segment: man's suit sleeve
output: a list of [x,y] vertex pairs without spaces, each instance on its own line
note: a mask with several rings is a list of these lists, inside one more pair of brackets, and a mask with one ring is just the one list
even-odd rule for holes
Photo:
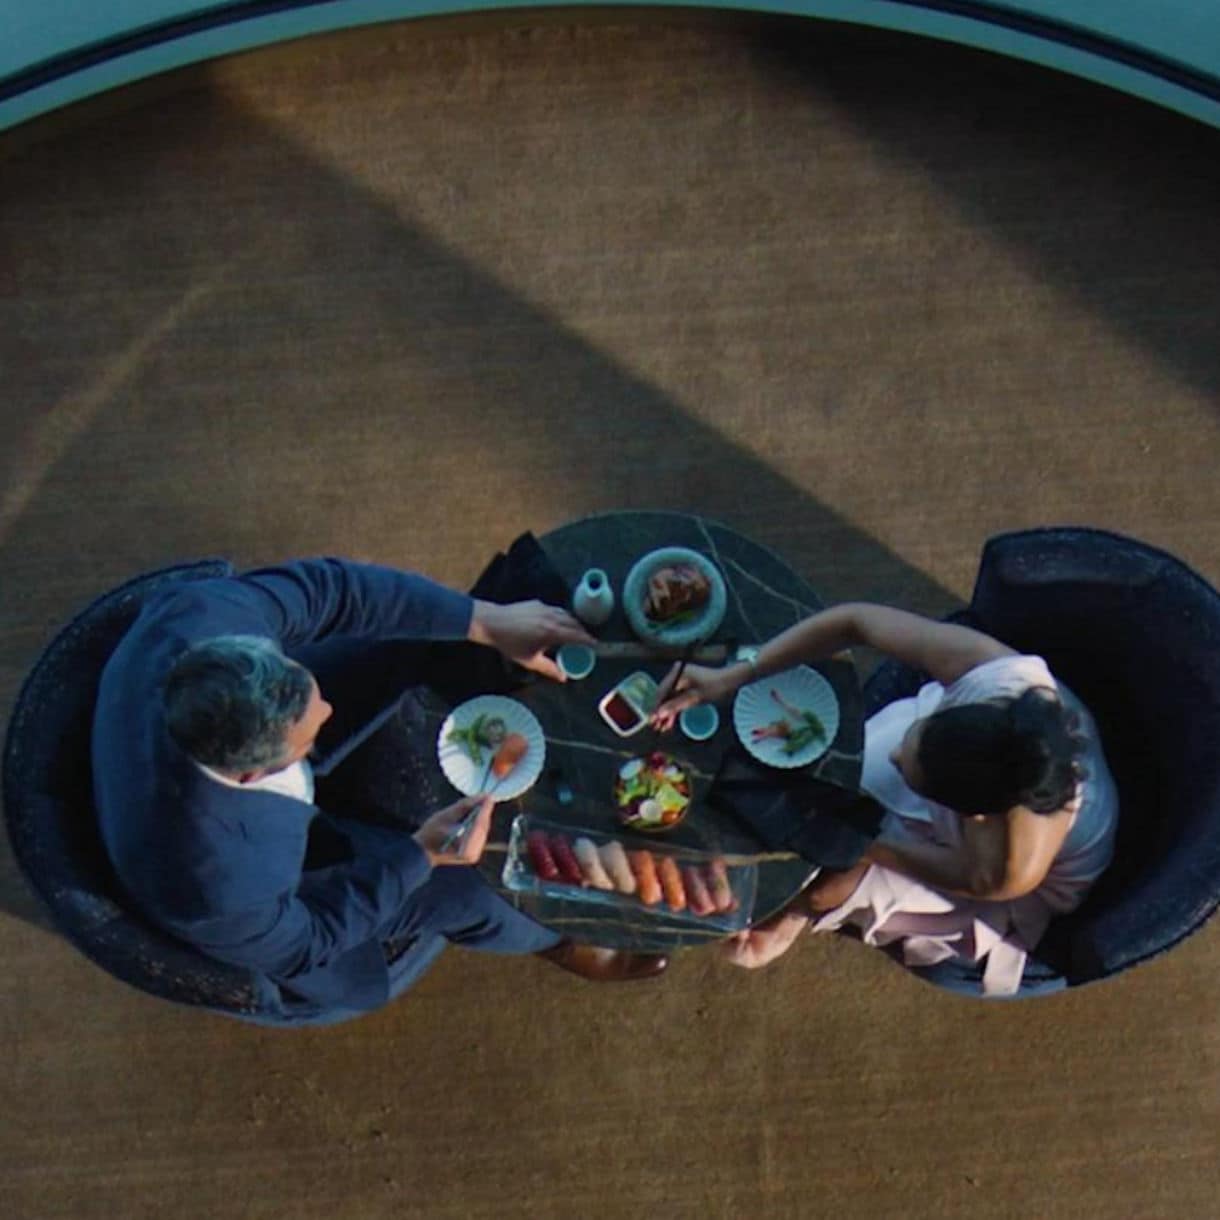
[[298,887],[246,911],[191,927],[191,941],[214,957],[286,980],[332,964],[346,953],[377,942],[401,922],[412,895],[428,878],[432,869],[424,852],[414,840],[404,836],[400,850],[358,857],[346,863],[314,873],[303,873]]
[[465,640],[473,611],[472,598],[419,575],[378,565],[356,563],[334,558],[318,558],[256,570],[212,585],[213,597],[229,602],[242,620],[260,619],[262,632],[277,639],[285,649],[336,637],[376,639]]

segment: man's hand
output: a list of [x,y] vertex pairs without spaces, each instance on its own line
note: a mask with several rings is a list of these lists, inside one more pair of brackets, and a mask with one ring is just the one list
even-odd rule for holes
[[534,600],[503,605],[475,600],[468,640],[495,648],[513,662],[557,681],[566,680],[556,662],[545,654],[545,649],[566,643],[578,643],[593,646],[596,642],[572,615],[565,610]]
[[[453,865],[473,865],[481,858],[488,835],[495,802],[490,796],[473,796],[464,798],[432,815],[419,828],[413,836],[427,855],[432,866]],[[453,843],[448,842],[468,816],[472,816],[472,821],[461,836]]]
[[783,955],[792,945],[800,934],[810,926],[807,917],[793,912],[785,912],[764,923],[738,933],[721,944],[720,949],[723,956],[734,965],[749,969],[755,969],[766,965]]

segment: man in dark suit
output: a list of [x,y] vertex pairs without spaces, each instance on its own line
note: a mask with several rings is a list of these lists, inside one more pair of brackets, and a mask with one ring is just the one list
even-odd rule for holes
[[[605,980],[647,977],[665,969],[665,959],[572,945],[514,909],[491,890],[473,868],[486,841],[493,802],[468,798],[426,818],[414,833],[369,824],[315,806],[309,756],[334,711],[312,671],[290,657],[394,640],[473,641],[552,678],[560,677],[545,648],[589,637],[567,612],[536,601],[502,605],[476,600],[412,573],[324,558],[176,587],[150,600],[105,667],[92,731],[94,786],[102,836],[123,887],[150,920],[208,955],[253,970],[285,1020],[328,1021],[371,1010],[404,991],[450,942],[495,952],[536,953],[584,977]],[[450,847],[453,832],[471,814],[470,829]]]

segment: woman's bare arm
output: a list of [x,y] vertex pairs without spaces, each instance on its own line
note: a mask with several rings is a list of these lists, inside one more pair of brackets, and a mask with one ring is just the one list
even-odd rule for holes
[[984,633],[953,624],[945,624],[912,613],[873,603],[844,603],[815,614],[769,640],[760,650],[753,666],[743,661],[719,670],[692,665],[686,668],[676,692],[670,690],[670,683],[677,678],[679,667],[676,663],[661,686],[665,696],[653,719],[657,726],[668,730],[681,710],[696,703],[722,701],[749,681],[834,655],[845,648],[870,646],[908,665],[924,670],[935,680],[948,685],[968,671],[989,660],[1013,654],[1013,650]]
[[963,836],[961,853],[936,845],[911,842],[875,844],[867,854],[871,861],[949,894],[988,901],[1010,901],[1033,891],[1045,878],[1067,834],[1072,820],[1070,807],[1051,815],[1041,815],[1019,806],[1003,816],[975,816],[963,818]]
[[964,854],[936,844],[908,843],[897,844],[877,841],[867,850],[866,857],[870,862],[901,874],[943,893],[961,897],[980,897],[975,888],[980,883],[971,875],[976,871],[973,863]]
[[1007,829],[1007,846],[1003,873],[982,897],[998,901],[1011,900],[1032,892],[1046,877],[1072,825],[1075,805],[1071,805],[1051,815],[1037,814],[1023,807],[1013,808],[1005,817]]
[[782,671],[802,662],[827,657],[845,648],[863,645],[872,647],[902,662],[928,672],[933,679],[947,685],[985,661],[1012,654],[1012,650],[986,634],[959,625],[942,623],[913,613],[878,604],[856,602],[837,605],[808,618],[769,641],[758,653],[758,670],[762,675]]

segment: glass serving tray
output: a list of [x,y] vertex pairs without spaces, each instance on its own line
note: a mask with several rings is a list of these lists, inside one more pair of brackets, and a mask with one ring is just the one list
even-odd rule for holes
[[513,820],[502,878],[506,889],[658,916],[692,926],[732,933],[747,927],[752,917],[757,887],[757,864],[726,853],[717,854],[626,834],[610,834],[563,825],[523,813]]

